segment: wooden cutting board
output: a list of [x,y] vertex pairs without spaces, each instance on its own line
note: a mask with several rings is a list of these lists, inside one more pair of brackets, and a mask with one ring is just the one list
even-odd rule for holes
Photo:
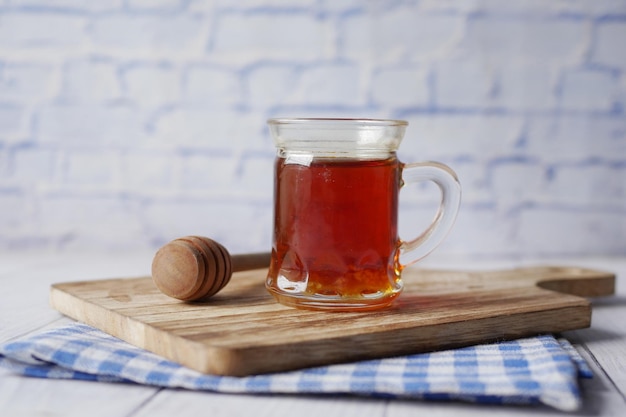
[[229,286],[208,302],[188,303],[167,297],[159,292],[149,277],[54,284],[51,289],[51,305],[63,314],[96,327],[123,340],[204,373],[239,376],[273,372],[336,363],[400,355],[589,327],[591,319],[591,305],[584,297],[613,295],[615,276],[607,272],[565,267],[537,267],[499,271],[473,272],[408,269],[403,272],[405,290],[390,309],[373,312],[324,312],[292,309],[279,304],[264,290],[265,270],[241,272],[234,275]]

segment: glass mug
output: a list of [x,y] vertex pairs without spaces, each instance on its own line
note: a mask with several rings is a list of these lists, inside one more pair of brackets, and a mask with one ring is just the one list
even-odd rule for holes
[[[337,310],[372,310],[388,306],[397,298],[403,287],[401,276],[402,269],[427,255],[443,240],[454,223],[460,203],[461,189],[455,173],[447,166],[434,162],[403,164],[397,158],[396,153],[408,123],[400,120],[276,118],[267,121],[277,150],[274,183],[274,224],[271,261],[265,287],[281,303],[296,308]],[[409,241],[399,240],[397,228],[399,191],[402,185],[431,180],[440,187],[442,197],[439,209],[432,223],[419,237]],[[404,265],[400,261],[400,255],[408,260]]]

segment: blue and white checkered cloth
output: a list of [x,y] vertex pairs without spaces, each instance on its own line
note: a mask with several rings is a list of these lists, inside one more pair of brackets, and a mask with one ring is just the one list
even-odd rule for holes
[[129,382],[155,386],[232,393],[335,394],[363,395],[376,397],[435,400],[455,400],[495,404],[544,404],[560,410],[571,411],[578,409],[582,403],[577,377],[592,377],[591,371],[581,356],[566,340],[547,335],[519,340],[416,355],[327,366],[287,372],[246,377],[228,377],[201,374],[134,346],[84,324],[74,323],[67,326],[46,331],[0,346],[0,365],[25,376],[116,382]]

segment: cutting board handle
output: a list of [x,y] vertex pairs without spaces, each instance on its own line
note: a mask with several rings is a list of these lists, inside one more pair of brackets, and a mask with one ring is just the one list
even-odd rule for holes
[[536,285],[542,288],[568,294],[585,297],[596,297],[612,295],[615,293],[615,274],[610,272],[578,267],[544,266],[546,267],[526,268],[530,272],[536,275]]
[[[497,287],[510,288],[521,288],[536,287],[561,293],[582,297],[594,297],[609,296],[615,294],[615,273],[587,268],[571,266],[552,266],[540,266],[520,267],[511,269],[495,270],[457,271],[453,270],[443,271],[433,271],[440,276],[439,280],[429,280],[427,285],[431,290],[436,287],[446,288],[456,285],[465,285],[469,290],[492,289]],[[420,283],[420,273],[432,273],[432,271],[417,269],[408,269],[402,273],[407,275],[405,282],[408,286],[412,282]]]

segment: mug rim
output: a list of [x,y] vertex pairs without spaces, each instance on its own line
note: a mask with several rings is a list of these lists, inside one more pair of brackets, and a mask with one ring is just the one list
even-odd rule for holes
[[293,118],[289,117],[278,117],[276,118],[270,118],[267,120],[267,124],[272,125],[305,124],[309,123],[318,124],[356,124],[372,126],[407,126],[409,121],[397,119],[387,119],[365,118],[336,118],[314,117],[310,118],[304,117],[297,117]]

